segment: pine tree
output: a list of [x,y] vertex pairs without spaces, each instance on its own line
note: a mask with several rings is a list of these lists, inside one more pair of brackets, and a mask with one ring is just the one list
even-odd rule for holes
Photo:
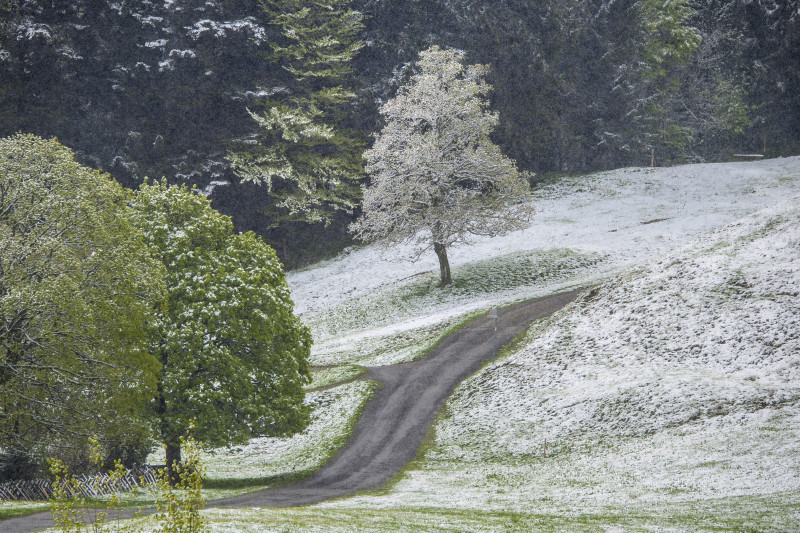
[[643,33],[641,68],[636,69],[635,95],[632,108],[628,114],[633,120],[634,126],[638,133],[635,140],[651,150],[665,150],[671,153],[681,153],[691,140],[693,129],[680,119],[685,105],[681,102],[679,69],[686,65],[701,43],[701,33],[689,23],[693,12],[690,0],[642,0],[638,5]]
[[272,57],[281,63],[288,76],[285,87],[272,88],[262,111],[247,110],[258,126],[257,142],[228,154],[228,161],[241,181],[266,185],[276,200],[275,205],[281,214],[276,219],[329,224],[337,211],[352,213],[360,197],[359,184],[363,177],[363,163],[361,157],[365,144],[360,134],[345,127],[346,112],[356,95],[346,86],[351,70],[351,62],[364,44],[356,38],[363,27],[363,14],[349,7],[350,0],[325,0],[317,2],[298,0],[268,0],[262,5],[282,34],[272,50]]

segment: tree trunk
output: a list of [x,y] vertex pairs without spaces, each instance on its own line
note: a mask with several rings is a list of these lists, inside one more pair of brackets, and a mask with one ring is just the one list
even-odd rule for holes
[[169,477],[170,485],[177,486],[180,482],[180,477],[175,468],[181,463],[181,448],[180,443],[167,443],[165,452],[166,458],[166,466]]
[[165,463],[169,478],[170,485],[175,486],[181,481],[176,470],[176,466],[181,462],[181,450],[180,439],[175,436],[167,421],[167,414],[166,401],[163,388],[163,384],[160,380],[157,386],[158,399],[157,412],[161,423],[161,439],[165,446]]
[[434,243],[434,250],[439,260],[441,280],[441,287],[445,287],[452,283],[451,273],[445,245],[438,243]]

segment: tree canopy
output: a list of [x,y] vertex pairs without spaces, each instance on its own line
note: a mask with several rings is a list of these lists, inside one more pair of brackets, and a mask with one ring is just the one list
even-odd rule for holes
[[194,420],[193,436],[211,447],[246,442],[250,437],[259,435],[284,436],[300,430],[307,424],[309,411],[304,402],[303,384],[310,380],[307,360],[311,343],[310,332],[293,314],[293,306],[282,268],[273,250],[253,233],[234,234],[230,219],[212,209],[207,198],[184,186],[171,186],[163,181],[141,186],[132,204],[135,224],[142,230],[153,254],[166,265],[167,306],[156,312],[156,325],[151,341],[151,349],[162,365],[155,408],[162,440],[167,447],[168,465],[180,460],[180,441]]
[[442,287],[452,281],[446,249],[454,244],[470,242],[473,236],[497,236],[526,226],[532,212],[524,202],[529,199],[529,184],[519,173],[514,163],[488,137],[498,122],[498,115],[489,111],[486,97],[490,89],[485,80],[487,67],[480,65],[463,66],[463,52],[432,47],[420,54],[416,72],[395,97],[380,108],[386,124],[365,156],[372,184],[364,189],[363,216],[351,226],[351,231],[364,240],[390,243],[413,242],[420,253],[432,246],[439,257]]
[[53,447],[81,448],[89,435],[98,434],[105,440],[139,438],[145,406],[155,393],[159,363],[148,351],[148,325],[152,310],[164,296],[163,267],[151,257],[141,232],[132,225],[126,205],[127,195],[109,176],[75,163],[72,152],[54,140],[44,140],[27,134],[0,140],[0,449],[26,448],[29,453],[53,453]]

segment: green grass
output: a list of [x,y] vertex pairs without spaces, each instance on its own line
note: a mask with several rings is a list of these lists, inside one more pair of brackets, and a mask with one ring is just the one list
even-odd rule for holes
[[[205,513],[217,533],[293,532],[322,531],[332,533],[357,531],[366,533],[403,532],[542,532],[564,531],[575,532],[593,532],[621,529],[627,532],[677,529],[681,531],[734,532],[765,531],[797,531],[798,505],[796,496],[781,494],[769,497],[755,498],[742,497],[650,507],[643,503],[622,507],[599,507],[587,509],[550,509],[545,499],[540,507],[521,510],[481,510],[460,508],[456,503],[447,508],[405,507],[373,508],[368,507],[340,508],[325,506],[313,506],[287,510],[210,510]],[[787,506],[786,498],[794,502]]]
[[366,370],[363,366],[355,365],[339,365],[330,367],[316,367],[311,369],[312,377],[312,382],[304,388],[308,391],[320,390],[347,383],[361,377],[366,374]]
[[17,516],[22,516],[50,510],[49,502],[39,502],[21,501],[19,502],[0,502],[0,520]]
[[[598,532],[619,529],[629,532],[668,530],[707,532],[797,531],[800,517],[800,501],[796,494],[775,494],[761,497],[736,497],[662,505],[632,504],[620,507],[598,506],[583,509],[551,507],[550,499],[544,496],[538,505],[525,509],[502,510],[496,509],[474,509],[459,507],[455,501],[451,507],[363,507],[344,508],[327,505],[319,505],[288,509],[210,509],[203,512],[216,533],[266,533],[270,532],[293,533],[307,532],[348,533],[355,531],[366,533],[434,532]],[[147,532],[155,525],[151,518],[142,518],[141,522]]]
[[[460,325],[462,321],[476,315],[454,315],[456,310],[480,299],[510,302],[540,293],[543,287],[563,287],[606,260],[607,256],[590,253],[579,253],[566,249],[523,251],[454,267],[453,284],[441,289],[436,273],[426,273],[379,291],[347,301],[303,318],[311,328],[317,342],[312,357],[314,364],[334,366],[352,364],[371,366],[393,364],[416,360],[427,352],[447,333]],[[404,322],[418,319],[426,314],[431,318],[423,325],[415,323],[403,328]]]
[[399,319],[412,316],[421,311],[429,312],[434,309],[481,297],[528,286],[542,286],[546,283],[573,278],[577,272],[593,267],[605,260],[606,255],[590,253],[580,253],[567,249],[554,249],[516,252],[502,256],[455,266],[453,270],[453,284],[440,289],[438,274],[427,273],[381,291],[350,300],[334,307],[326,309],[319,316],[307,318],[309,326],[331,334],[339,332],[351,332],[386,324],[393,324]]

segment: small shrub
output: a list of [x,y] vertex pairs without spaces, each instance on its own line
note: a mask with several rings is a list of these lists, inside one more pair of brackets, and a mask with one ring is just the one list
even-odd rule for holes
[[7,481],[24,480],[31,480],[36,478],[39,473],[39,465],[35,459],[29,454],[22,450],[12,448],[0,454],[0,484]]
[[[88,508],[84,490],[91,484],[91,480],[79,480],[72,473],[69,467],[61,459],[51,458],[48,462],[50,472],[54,478],[51,511],[57,529],[64,533],[83,533],[87,531],[107,531],[112,530],[121,533],[141,533],[143,526],[140,521],[122,521],[122,513],[136,489],[112,494],[104,504],[106,512]],[[185,451],[185,459],[175,466],[175,476],[178,481],[174,485],[170,483],[171,476],[165,467],[158,471],[156,483],[148,487],[157,502],[156,518],[158,531],[166,533],[205,533],[209,531],[207,523],[199,514],[206,504],[202,494],[204,467],[200,460],[200,444],[189,438],[181,438],[182,446]],[[97,436],[89,439],[90,461],[100,470],[104,468],[103,452]],[[129,471],[119,458],[108,473],[111,487],[129,475]],[[141,517],[141,512],[136,512],[134,518]],[[108,519],[114,513],[113,522]]]
[[[174,472],[170,473],[166,468],[159,470],[158,480],[153,490],[158,501],[156,518],[160,523],[160,532],[167,533],[204,533],[209,531],[207,521],[199,514],[206,504],[202,495],[203,477],[205,473],[205,469],[200,460],[201,444],[190,438],[181,438],[181,447],[184,452],[184,459],[174,467]],[[174,485],[171,480],[177,481]]]

